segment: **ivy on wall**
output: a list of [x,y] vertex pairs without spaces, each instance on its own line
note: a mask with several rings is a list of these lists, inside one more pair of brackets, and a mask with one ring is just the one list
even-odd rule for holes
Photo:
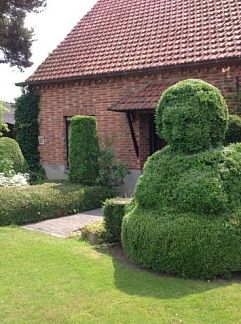
[[40,155],[38,149],[38,143],[39,127],[38,122],[39,106],[40,96],[35,88],[28,87],[24,91],[22,95],[17,99],[15,104],[16,110],[15,114],[17,139],[24,156],[28,164],[30,170],[31,180],[37,180],[43,178],[44,172],[40,164]]

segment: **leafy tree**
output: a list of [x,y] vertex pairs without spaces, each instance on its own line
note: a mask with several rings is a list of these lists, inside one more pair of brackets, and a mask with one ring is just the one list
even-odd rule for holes
[[7,110],[2,102],[0,100],[0,138],[2,135],[2,131],[6,131],[7,129],[7,125],[5,122],[4,124],[3,117],[4,112],[8,111]]
[[33,35],[33,30],[25,27],[24,22],[27,13],[32,12],[37,12],[46,5],[46,0],[1,0],[0,3],[0,63],[8,63],[12,66],[16,66],[20,69],[28,67],[32,65],[30,61],[31,53],[30,49],[33,41],[32,37]]

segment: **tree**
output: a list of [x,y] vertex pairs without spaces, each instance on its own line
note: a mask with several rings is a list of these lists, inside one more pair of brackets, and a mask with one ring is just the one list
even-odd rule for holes
[[28,67],[32,65],[30,61],[31,53],[30,49],[33,41],[32,37],[33,35],[33,30],[25,27],[24,22],[27,13],[32,12],[39,12],[41,8],[45,7],[46,3],[46,0],[1,0],[0,3],[0,63],[8,63],[12,66],[16,66],[20,69]]
[[4,123],[3,116],[4,112],[8,111],[7,110],[4,105],[3,102],[0,101],[0,138],[2,135],[2,131],[4,131],[8,130],[7,125],[8,124]]

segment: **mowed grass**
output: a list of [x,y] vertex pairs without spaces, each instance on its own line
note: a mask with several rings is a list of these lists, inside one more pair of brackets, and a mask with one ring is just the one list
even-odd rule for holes
[[0,228],[0,323],[206,323],[241,323],[241,282],[232,282],[218,281],[208,282],[187,280],[152,274],[144,271],[134,270],[113,260],[111,256],[97,251],[88,245],[74,240],[64,240],[26,231],[18,228]]

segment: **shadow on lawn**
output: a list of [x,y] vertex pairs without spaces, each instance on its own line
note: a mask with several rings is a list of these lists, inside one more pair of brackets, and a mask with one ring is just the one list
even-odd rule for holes
[[100,251],[104,253],[111,253],[114,270],[114,274],[115,284],[118,289],[129,295],[134,295],[150,297],[160,299],[177,299],[186,296],[201,293],[210,290],[228,286],[232,284],[232,281],[218,280],[211,281],[191,280],[179,278],[174,276],[170,276],[143,269],[130,262],[124,254],[122,249],[120,246],[116,246],[106,251]]

